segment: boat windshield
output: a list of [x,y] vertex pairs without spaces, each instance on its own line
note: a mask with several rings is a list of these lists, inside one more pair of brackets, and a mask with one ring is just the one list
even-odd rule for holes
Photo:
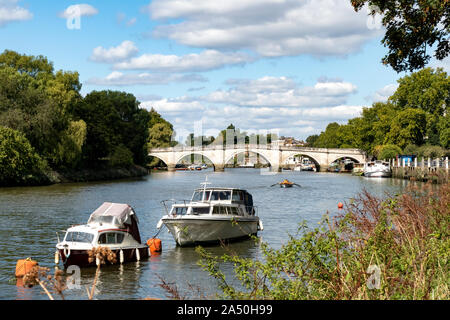
[[[196,191],[193,196],[192,201],[193,202],[199,202],[203,200],[203,191]],[[205,194],[205,201],[208,201],[211,193],[210,191],[206,191]]]
[[231,198],[231,191],[212,191],[211,197],[211,201],[224,200],[230,200]]
[[65,239],[66,242],[75,242],[86,243],[90,243],[92,242],[94,238],[94,234],[82,232],[67,232]]

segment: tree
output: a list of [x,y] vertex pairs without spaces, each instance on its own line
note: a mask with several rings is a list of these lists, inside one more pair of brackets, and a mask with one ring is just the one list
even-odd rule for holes
[[65,130],[63,134],[60,142],[57,147],[53,161],[56,164],[60,166],[75,168],[80,162],[82,158],[82,148],[86,140],[87,130],[87,124],[82,120],[70,122],[69,127]]
[[442,68],[438,68],[435,70],[431,68],[427,68],[406,76],[405,76],[398,80],[399,86],[395,93],[388,99],[399,108],[403,109],[410,108],[418,108],[437,116],[443,116],[447,111],[447,106],[450,105],[450,78]]
[[59,71],[55,73],[52,63],[42,56],[29,56],[19,54],[13,51],[5,50],[0,56],[0,124],[19,131],[23,132],[36,151],[53,166],[57,166],[62,163],[57,153],[60,152],[60,146],[65,138],[65,132],[69,129],[71,118],[70,110],[81,98],[80,92],[81,86],[78,73]]
[[427,48],[434,48],[434,57],[439,60],[442,60],[448,56],[450,51],[449,35],[450,25],[450,1],[445,0],[350,0],[356,12],[359,11],[367,4],[372,10],[370,14],[375,15],[381,13],[383,26],[387,29],[382,42],[389,50],[388,54],[382,59],[383,64],[389,65],[397,72],[408,71],[412,71],[423,68],[427,64],[431,57],[427,52]]
[[315,141],[315,146],[319,148],[339,148],[340,146],[340,141],[338,141],[337,136],[340,126],[338,123],[334,122],[329,124],[328,125],[325,131],[320,134],[319,138]]
[[444,148],[450,148],[450,114],[448,113],[443,117],[441,117],[438,123],[438,126],[440,134],[439,137],[440,141],[440,145]]
[[315,144],[317,140],[319,137],[319,135],[315,134],[316,135],[312,135],[306,138],[306,143],[307,143],[309,147],[315,147]]
[[385,145],[383,145],[379,150],[379,154],[376,156],[380,159],[392,159],[396,157],[398,155],[402,154],[402,149],[399,147],[395,145],[389,144]]
[[409,108],[399,112],[393,120],[391,124],[391,128],[389,132],[386,137],[385,142],[397,145],[401,148],[403,148],[410,144],[422,145],[424,141],[424,137],[426,125],[426,115],[425,111],[418,109]]
[[92,164],[103,158],[110,157],[115,151],[118,146],[123,145],[131,151],[133,155],[133,159],[136,164],[144,164],[147,156],[147,148],[149,113],[145,110],[139,108],[139,102],[132,94],[116,91],[93,91],[86,96],[83,101],[77,104],[73,111],[75,117],[86,122],[87,130],[86,145],[84,149],[84,154],[88,162]]
[[41,175],[42,171],[45,167],[44,163],[26,138],[24,134],[12,129],[0,126],[0,186],[19,184],[30,182],[37,179],[37,176]]

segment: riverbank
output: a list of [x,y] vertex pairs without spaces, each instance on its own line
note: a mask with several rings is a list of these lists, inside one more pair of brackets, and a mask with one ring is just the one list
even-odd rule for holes
[[393,178],[405,179],[407,180],[425,182],[429,182],[440,184],[449,183],[449,170],[444,168],[431,168],[409,167],[392,167],[392,174]]
[[15,187],[38,186],[43,186],[64,183],[85,182],[89,182],[109,180],[114,180],[139,177],[145,176],[149,174],[149,170],[143,167],[136,165],[131,165],[124,167],[111,167],[103,166],[95,168],[89,168],[66,170],[61,171],[49,170],[35,175],[31,175],[24,177],[19,181],[13,183],[1,184],[1,187]]
[[131,165],[126,167],[116,167],[110,168],[106,167],[93,169],[67,170],[62,172],[57,172],[53,171],[49,173],[49,179],[52,184],[60,183],[81,182],[87,182],[109,180],[123,179],[127,178],[140,177],[148,175],[149,171],[145,168],[137,165]]

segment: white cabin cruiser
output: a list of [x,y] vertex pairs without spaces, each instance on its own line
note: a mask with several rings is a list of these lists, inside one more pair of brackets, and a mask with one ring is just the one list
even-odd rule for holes
[[206,188],[207,182],[204,182],[204,188],[196,189],[191,200],[173,204],[169,211],[165,201],[163,201],[167,214],[162,217],[158,223],[157,228],[159,229],[164,225],[166,226],[176,242],[180,246],[188,246],[203,243],[216,243],[222,241],[229,241],[247,238],[252,235],[256,235],[258,231],[262,231],[263,227],[262,222],[256,214],[256,207],[253,206],[253,200],[251,195],[245,190],[233,188]]
[[364,176],[367,177],[390,177],[392,174],[389,163],[383,161],[377,160],[378,161],[369,162],[364,164],[364,170],[363,168]]
[[91,214],[87,224],[83,225],[73,226],[66,231],[63,241],[59,241],[56,246],[57,250],[55,258],[55,263],[60,257],[65,267],[72,265],[85,266],[95,265],[95,261],[89,263],[89,251],[97,247],[106,247],[112,250],[117,255],[117,261],[123,262],[136,261],[149,257],[149,250],[147,244],[141,244],[141,240],[138,227],[138,219],[133,209],[127,204],[122,204],[105,202]]

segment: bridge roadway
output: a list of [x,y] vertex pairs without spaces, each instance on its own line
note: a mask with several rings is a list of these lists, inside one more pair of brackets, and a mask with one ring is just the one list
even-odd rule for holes
[[289,159],[297,155],[309,157],[316,165],[320,171],[326,171],[332,162],[342,158],[349,158],[359,163],[366,162],[367,158],[366,154],[362,150],[356,149],[336,149],[280,146],[275,144],[258,144],[242,144],[232,145],[212,144],[214,145],[189,147],[185,146],[178,146],[170,148],[157,148],[149,150],[149,156],[157,157],[167,165],[169,171],[175,171],[175,166],[184,158],[190,155],[200,155],[208,159],[212,162],[215,171],[224,171],[225,165],[236,156],[248,152],[258,154],[266,160],[270,165],[272,171],[279,171],[283,168],[289,167]]

